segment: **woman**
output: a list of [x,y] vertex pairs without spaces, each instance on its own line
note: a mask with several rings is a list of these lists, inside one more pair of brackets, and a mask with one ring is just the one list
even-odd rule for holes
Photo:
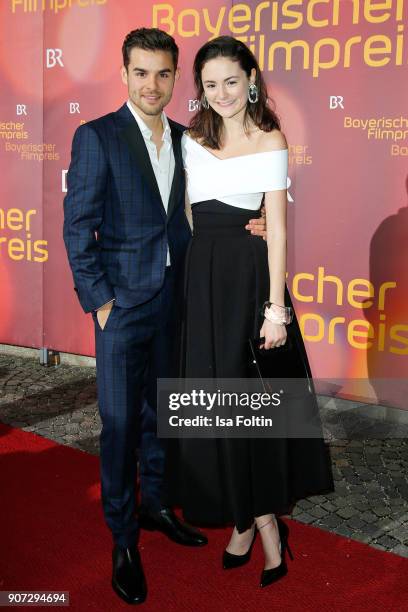
[[[183,137],[183,149],[188,194],[192,212],[193,237],[188,254],[186,272],[186,313],[184,335],[184,377],[244,378],[248,376],[248,337],[260,336],[267,351],[285,344],[287,337],[288,310],[292,305],[285,281],[286,266],[287,144],[277,117],[268,105],[266,88],[256,59],[243,43],[227,35],[207,42],[198,52],[194,64],[194,78],[201,106]],[[185,518],[191,522],[212,525],[235,524],[230,541],[223,555],[223,565],[226,570],[248,562],[255,535],[259,532],[265,556],[265,563],[260,586],[265,586],[284,576],[287,570],[285,558],[288,528],[276,515],[288,513],[296,499],[333,489],[329,458],[322,440],[275,439],[180,439],[176,462],[171,465],[171,501],[182,507]],[[265,204],[267,223],[267,242],[246,232],[245,226],[263,200]],[[298,340],[304,348],[295,316],[292,325]],[[260,321],[259,313],[265,300],[269,302]]]

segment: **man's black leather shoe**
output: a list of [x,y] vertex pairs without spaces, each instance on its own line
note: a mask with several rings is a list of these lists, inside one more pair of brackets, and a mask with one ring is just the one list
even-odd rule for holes
[[122,548],[116,545],[113,550],[112,557],[113,568],[112,573],[112,585],[113,589],[119,597],[129,604],[140,604],[145,601],[147,594],[147,588],[139,551],[136,546],[129,548]]
[[157,530],[165,534],[168,538],[177,543],[188,546],[201,546],[207,544],[208,540],[205,535],[187,524],[181,521],[170,508],[164,508],[157,512],[151,512],[141,507],[139,514],[139,523],[140,527],[151,531]]

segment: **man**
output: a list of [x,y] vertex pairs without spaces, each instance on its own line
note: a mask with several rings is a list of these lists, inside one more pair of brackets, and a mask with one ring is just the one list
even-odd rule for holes
[[[192,546],[206,545],[207,537],[178,519],[171,509],[162,506],[161,499],[165,449],[156,434],[156,378],[177,376],[177,342],[181,307],[179,298],[184,256],[191,234],[184,207],[185,181],[182,163],[181,138],[184,128],[167,118],[162,109],[170,102],[175,82],[179,76],[177,47],[173,38],[160,30],[142,28],[128,33],[122,46],[123,58],[122,79],[128,90],[129,99],[119,110],[80,126],[74,136],[71,162],[67,178],[68,192],[64,202],[64,239],[79,301],[84,311],[93,313],[95,328],[98,399],[102,425],[100,441],[102,500],[105,518],[114,539],[112,583],[114,591],[126,602],[136,604],[145,601],[147,589],[137,544],[140,526],[161,531],[176,543]],[[141,503],[136,514],[136,484],[138,459]]]

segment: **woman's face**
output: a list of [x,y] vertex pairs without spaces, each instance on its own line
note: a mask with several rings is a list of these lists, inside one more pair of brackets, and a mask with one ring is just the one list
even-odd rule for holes
[[225,57],[218,57],[208,61],[204,65],[201,73],[201,77],[205,96],[213,110],[224,118],[231,118],[241,112],[246,107],[248,100],[248,87],[250,82],[255,82],[256,70],[253,69],[249,80],[247,75],[238,62]]

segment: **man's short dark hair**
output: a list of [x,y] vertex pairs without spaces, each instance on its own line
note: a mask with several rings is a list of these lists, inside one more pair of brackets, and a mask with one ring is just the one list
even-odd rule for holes
[[179,51],[178,47],[173,37],[165,32],[157,28],[139,28],[128,33],[123,43],[122,49],[123,59],[123,64],[127,70],[130,60],[130,55],[132,48],[138,48],[150,51],[162,51],[171,52],[175,69],[177,68]]

